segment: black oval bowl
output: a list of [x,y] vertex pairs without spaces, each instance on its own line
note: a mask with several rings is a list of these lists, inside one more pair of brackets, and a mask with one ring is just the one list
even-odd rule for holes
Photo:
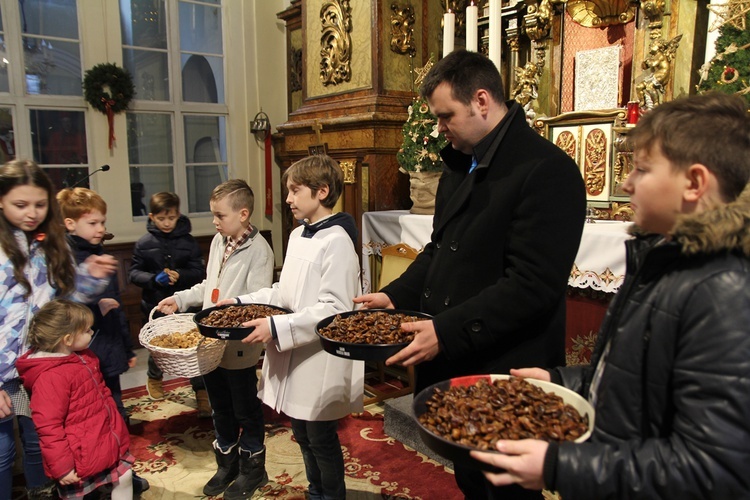
[[216,327],[204,325],[200,321],[205,318],[213,311],[223,309],[230,307],[255,306],[264,306],[272,308],[279,311],[279,314],[289,314],[293,311],[276,306],[267,304],[230,304],[228,305],[218,306],[205,309],[195,314],[193,319],[197,326],[200,333],[204,336],[224,340],[241,340],[248,336],[254,329],[254,327]]
[[393,314],[402,314],[419,317],[425,319],[430,319],[433,317],[424,313],[412,311],[396,309],[365,309],[350,311],[330,316],[320,321],[316,326],[315,330],[325,351],[333,355],[344,358],[349,359],[369,361],[383,361],[390,357],[408,345],[410,343],[382,344],[350,343],[333,340],[322,335],[319,331],[328,326],[338,316],[345,318],[356,314],[382,312]]
[[[471,386],[481,379],[492,381],[499,379],[508,379],[510,375],[472,375],[445,380],[432,385],[422,390],[414,397],[412,405],[412,415],[418,428],[421,439],[431,450],[456,464],[492,472],[501,472],[503,470],[486,463],[476,460],[470,456],[470,451],[479,449],[453,442],[438,435],[429,430],[419,421],[419,417],[427,411],[426,401],[433,395],[435,388],[445,391],[454,386]],[[531,379],[525,379],[529,382],[540,387],[546,391],[554,393],[561,397],[565,403],[572,405],[583,415],[588,415],[589,427],[588,431],[574,442],[582,442],[588,440],[594,425],[594,410],[590,403],[579,395],[568,389],[557,384]],[[484,451],[500,453],[493,449]]]

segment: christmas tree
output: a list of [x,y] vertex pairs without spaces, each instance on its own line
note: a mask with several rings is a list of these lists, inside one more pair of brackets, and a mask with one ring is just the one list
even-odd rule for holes
[[705,65],[701,70],[701,80],[698,86],[699,92],[715,90],[725,93],[741,95],[750,104],[750,29],[750,1],[744,0],[729,0],[726,4],[708,5],[709,9],[717,14],[719,19],[710,29],[719,28],[719,36],[716,42],[716,56],[710,61],[710,65]]
[[419,97],[408,107],[408,117],[402,129],[403,137],[402,145],[397,155],[397,159],[402,171],[427,172],[442,171],[442,160],[439,154],[440,150],[447,145],[447,140],[437,130],[437,118],[430,112],[429,107],[425,99]]

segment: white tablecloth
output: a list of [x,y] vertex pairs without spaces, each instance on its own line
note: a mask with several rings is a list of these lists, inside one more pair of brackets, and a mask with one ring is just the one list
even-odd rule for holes
[[597,221],[593,223],[586,223],[579,248],[568,282],[569,286],[577,288],[590,288],[601,291],[613,293],[617,291],[623,282],[625,271],[625,247],[624,242],[631,237],[627,233],[627,228],[633,223],[616,221]]
[[[568,282],[569,286],[579,288],[590,288],[605,292],[616,292],[622,283],[625,271],[625,240],[629,238],[626,230],[632,223],[615,221],[597,221],[585,224],[581,243]],[[373,256],[379,255],[381,247],[402,242],[420,250],[429,242],[432,230],[432,216],[412,214],[405,210],[369,212],[363,213],[362,228],[362,243],[363,293],[369,293],[371,288],[371,273]]]

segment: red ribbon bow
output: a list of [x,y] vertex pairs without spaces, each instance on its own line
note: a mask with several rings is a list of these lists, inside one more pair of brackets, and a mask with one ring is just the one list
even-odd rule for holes
[[105,105],[106,113],[108,121],[109,131],[108,145],[110,150],[112,149],[115,140],[114,129],[114,113],[112,109],[112,105],[113,107],[116,101],[102,97],[101,100]]

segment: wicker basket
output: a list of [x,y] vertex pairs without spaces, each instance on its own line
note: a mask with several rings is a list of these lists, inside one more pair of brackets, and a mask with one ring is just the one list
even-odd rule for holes
[[150,340],[157,336],[178,332],[183,333],[197,327],[193,319],[193,314],[188,313],[167,315],[152,320],[155,309],[149,314],[149,321],[141,330],[139,336],[139,343],[148,349],[157,365],[165,373],[173,376],[186,377],[190,378],[208,373],[215,369],[221,361],[226,345],[225,341],[204,338],[196,347],[181,349],[172,349],[151,345]]

